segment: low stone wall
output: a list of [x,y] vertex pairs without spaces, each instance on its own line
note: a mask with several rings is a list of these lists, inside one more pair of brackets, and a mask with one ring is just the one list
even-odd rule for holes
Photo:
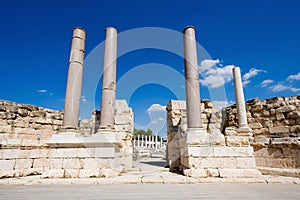
[[[300,96],[294,96],[290,97],[276,97],[271,99],[263,100],[256,98],[247,102],[246,105],[247,115],[249,126],[253,129],[254,139],[252,142],[252,146],[254,147],[257,166],[271,168],[300,168]],[[226,118],[224,122],[223,130],[235,129],[237,126],[237,110],[235,105],[225,108]]]
[[[131,141],[133,133],[133,114],[131,109],[124,100],[117,100],[116,103],[115,127],[117,136],[120,141],[120,146],[118,146],[116,154],[112,155],[111,150],[106,147],[107,153],[101,149],[101,158],[97,158],[97,148],[84,147],[68,148],[54,148],[47,145],[53,135],[57,134],[62,127],[63,112],[25,104],[19,104],[12,102],[1,100],[0,106],[0,177],[17,177],[37,174],[41,174],[45,177],[80,177],[103,176],[107,176],[106,169],[118,169],[116,172],[131,168],[132,162],[132,145]],[[83,138],[89,138],[98,130],[96,125],[99,121],[99,116],[100,112],[94,111],[90,120],[81,120],[79,133],[80,132]]]

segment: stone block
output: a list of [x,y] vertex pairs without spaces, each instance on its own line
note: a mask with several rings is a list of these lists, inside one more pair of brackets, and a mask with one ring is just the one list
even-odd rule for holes
[[261,172],[260,172],[256,169],[232,169],[222,168],[224,169],[219,169],[220,175],[220,177],[225,178],[256,178],[261,176]]
[[263,128],[263,127],[261,123],[250,123],[249,126],[251,129],[259,129]]
[[100,175],[100,169],[98,168],[94,168],[96,169],[80,169],[79,174],[79,178],[86,178],[99,177]]
[[296,107],[293,105],[289,105],[287,106],[283,106],[279,108],[276,109],[276,112],[283,113],[290,112],[296,110]]
[[67,158],[63,159],[63,168],[66,169],[79,169],[83,168],[83,162],[78,158]]
[[27,169],[32,168],[33,164],[33,159],[16,159],[16,162],[15,169]]
[[253,147],[249,146],[250,147],[214,147],[213,150],[213,155],[216,157],[238,157],[249,156],[253,156],[254,154]]
[[108,165],[108,160],[106,159],[90,158],[84,158],[86,159],[82,159],[83,165],[83,169],[99,169],[103,167],[108,167],[109,163]]
[[227,146],[232,147],[245,147],[250,146],[250,138],[246,136],[225,136],[225,141]]
[[51,169],[46,171],[42,174],[42,178],[64,178],[64,176],[65,170],[63,169]]
[[79,169],[65,169],[64,177],[67,178],[78,178],[79,176]]
[[115,124],[119,125],[120,124],[133,124],[131,123],[132,121],[133,120],[131,115],[127,114],[119,114],[115,116]]
[[218,169],[207,169],[207,173],[209,177],[219,177],[220,176],[219,171]]
[[42,168],[44,169],[49,168],[49,162],[47,158],[37,158],[33,160],[33,168]]
[[244,157],[246,158],[237,157],[236,160],[237,164],[237,168],[248,169],[256,169],[256,165],[255,158],[253,157]]
[[20,149],[4,149],[2,154],[2,158],[5,159],[14,159],[19,158]]
[[290,118],[295,119],[300,118],[300,111],[296,110],[294,111],[293,111],[287,114],[287,118]]
[[207,170],[203,169],[184,169],[183,172],[184,175],[190,177],[200,178],[204,178],[208,177],[208,173]]
[[289,127],[287,126],[280,126],[278,127],[270,127],[269,130],[271,134],[276,133],[288,133],[289,131]]
[[4,126],[0,126],[0,133],[9,133],[13,130],[12,129],[11,125],[2,125]]
[[0,171],[13,170],[15,166],[16,161],[14,160],[0,160]]
[[30,149],[30,153],[29,157],[32,158],[45,158],[49,157],[50,153],[50,149],[32,149],[31,151]]
[[213,147],[202,147],[192,146],[188,146],[187,149],[187,151],[183,152],[180,153],[184,156],[186,156],[201,157],[212,156],[213,154]]
[[258,166],[266,167],[267,166],[266,162],[266,158],[264,157],[255,157],[257,167]]
[[63,167],[63,159],[61,158],[49,158],[49,162],[48,160],[49,164],[50,170],[55,169],[62,169]]

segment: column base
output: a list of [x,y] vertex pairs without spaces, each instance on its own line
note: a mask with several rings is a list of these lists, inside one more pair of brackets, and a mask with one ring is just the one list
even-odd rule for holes
[[58,178],[66,177],[67,178],[105,177],[118,176],[124,168],[120,163],[120,148],[121,142],[117,134],[112,132],[108,133],[99,133],[88,136],[84,136],[77,132],[63,132],[58,134],[53,135],[51,139],[46,143],[50,148],[48,163],[49,169],[42,174],[43,177]]

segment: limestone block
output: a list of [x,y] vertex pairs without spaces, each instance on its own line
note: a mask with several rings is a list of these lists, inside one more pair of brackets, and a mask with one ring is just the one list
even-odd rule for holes
[[225,136],[232,136],[237,134],[235,128],[227,127],[225,130]]
[[281,120],[285,119],[285,118],[284,114],[280,112],[276,112],[276,120],[280,121]]
[[255,169],[256,167],[255,158],[253,157],[237,157],[236,160],[237,164],[237,168],[248,169]]
[[80,169],[79,174],[79,178],[87,178],[96,177],[100,177],[100,170],[99,168],[95,168],[93,169]]
[[185,150],[187,151],[181,152],[180,151],[181,156],[186,156],[201,157],[212,156],[213,154],[213,147],[200,147],[194,146],[190,146]]
[[271,110],[270,108],[270,114],[273,115],[276,113],[276,110],[272,108]]
[[261,173],[256,169],[229,169],[223,168],[225,169],[219,169],[220,175],[220,177],[227,178],[244,178],[248,177],[251,178],[260,177],[261,175]]
[[203,169],[184,169],[183,172],[184,175],[190,177],[200,178],[204,178],[208,177],[208,173],[207,170]]
[[297,126],[293,126],[289,128],[291,133],[300,133],[300,125],[295,125]]
[[290,112],[296,110],[296,107],[294,105],[291,105],[287,106],[283,106],[279,108],[276,109],[276,112],[283,113]]
[[29,134],[34,134],[34,131],[36,131],[32,128],[22,128],[16,127],[15,129],[14,127],[14,132],[17,134],[26,134],[31,135]]
[[243,147],[250,146],[250,142],[249,137],[245,136],[225,136],[225,141],[227,146],[232,147]]
[[89,148],[59,148],[57,149],[51,149],[50,152],[50,157],[55,158],[83,158],[94,157],[93,153],[92,155],[92,150]]
[[16,162],[13,158],[13,160],[0,160],[0,172],[2,171],[9,170],[13,170]]
[[108,167],[109,166],[108,159],[104,159],[92,158],[84,158],[86,159],[82,159],[83,165],[83,169],[99,169],[104,167]]
[[102,169],[100,171],[100,177],[107,177],[105,178],[115,177],[117,176],[122,172],[123,168],[115,168],[111,169],[106,168]]
[[257,167],[258,166],[266,167],[267,166],[266,162],[267,164],[266,159],[265,157],[255,157]]
[[33,164],[33,159],[16,159],[16,162],[15,169],[27,169],[32,168]]
[[50,170],[55,169],[62,169],[63,167],[63,159],[61,158],[49,158],[48,163],[49,161],[49,164]]
[[132,118],[133,117],[127,114],[119,114],[115,116],[115,124],[131,124]]
[[83,162],[78,158],[67,158],[63,159],[63,168],[66,169],[79,169],[83,168]]
[[19,158],[20,149],[4,149],[2,154],[2,158],[5,159],[12,159]]
[[198,169],[202,169],[215,168],[215,169],[220,168],[236,168],[237,166],[236,162],[236,158],[232,157],[206,157],[204,158],[195,158],[192,160],[191,161],[189,157],[190,166],[194,167]]
[[230,147],[224,146],[226,147],[213,147],[213,155],[217,157],[226,157],[230,156],[235,157],[252,156],[254,155],[253,147],[249,146],[250,147]]
[[295,119],[286,119],[282,121],[282,125],[287,126],[285,125],[292,126],[296,124]]
[[12,129],[11,125],[3,125],[5,126],[0,126],[0,133],[9,133],[13,130]]
[[34,149],[30,150],[30,153],[29,158],[45,158],[49,157],[50,153],[50,149]]
[[48,124],[52,124],[53,120],[52,122],[52,119],[45,118],[47,119],[43,118],[36,118],[35,121],[36,124],[40,124],[44,125]]
[[251,129],[259,129],[263,128],[263,127],[261,123],[250,123],[249,126]]
[[79,176],[79,169],[65,169],[64,177],[67,178],[78,178]]
[[220,173],[219,175],[219,170],[217,169],[207,169],[208,176],[211,177],[219,177]]
[[269,130],[271,134],[274,133],[285,133],[289,132],[289,127],[287,126],[281,126],[279,127],[270,127]]
[[25,159],[30,158],[30,154],[32,150],[21,150],[20,149],[18,158],[23,159]]
[[64,176],[65,170],[63,169],[51,169],[46,171],[42,174],[42,178],[63,178]]
[[294,110],[296,111],[293,111],[287,114],[287,118],[292,118],[293,119],[300,118],[300,111]]
[[33,161],[33,168],[39,168],[48,169],[49,167],[49,163],[47,158],[35,158]]
[[25,109],[20,109],[19,107],[18,111],[18,115],[22,117],[26,117],[28,115],[29,111]]

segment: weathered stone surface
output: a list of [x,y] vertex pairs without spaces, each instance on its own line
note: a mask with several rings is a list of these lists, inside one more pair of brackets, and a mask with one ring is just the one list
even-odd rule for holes
[[276,108],[276,112],[283,113],[290,112],[296,110],[296,107],[292,105],[288,105],[290,106],[283,106],[277,109]]
[[270,127],[269,129],[271,134],[272,133],[285,133],[289,132],[289,127],[287,126],[282,126],[280,127]]
[[15,160],[0,160],[0,171],[13,170],[16,162]]

